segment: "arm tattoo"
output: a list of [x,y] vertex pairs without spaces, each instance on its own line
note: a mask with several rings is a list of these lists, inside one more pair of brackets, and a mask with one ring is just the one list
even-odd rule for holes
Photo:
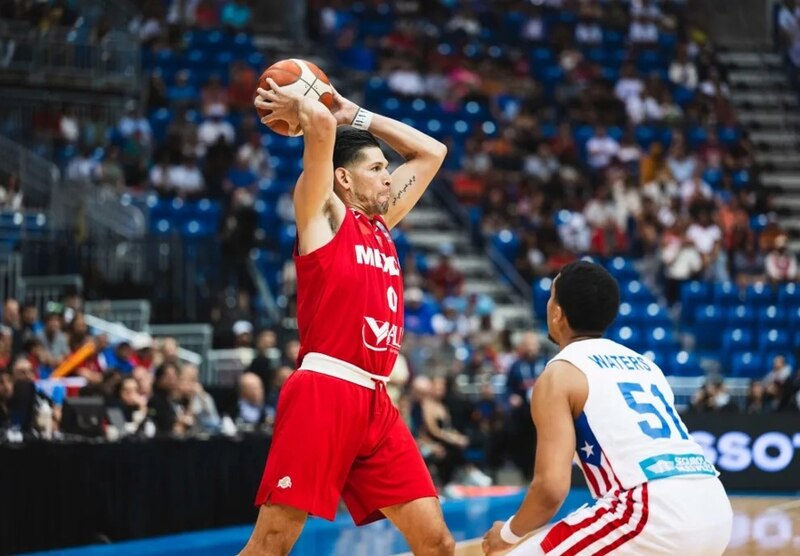
[[400,199],[405,193],[409,187],[416,183],[416,176],[412,175],[409,179],[403,186],[402,188],[397,191],[392,200],[392,206],[395,206]]

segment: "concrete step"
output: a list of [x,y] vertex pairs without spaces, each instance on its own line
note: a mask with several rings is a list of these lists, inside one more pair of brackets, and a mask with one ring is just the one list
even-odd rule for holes
[[791,215],[787,216],[778,216],[777,221],[782,228],[788,231],[793,233],[793,235],[800,235],[800,216],[796,215]]
[[766,67],[773,68],[782,68],[782,59],[778,54],[772,53],[758,53],[742,51],[721,52],[717,55],[722,64],[739,67],[756,68]]
[[800,239],[791,239],[788,243],[788,248],[791,252],[798,253],[800,252]]
[[[493,267],[486,257],[479,255],[459,255],[452,258],[452,263],[454,267],[468,277],[481,278],[492,278],[496,277]],[[438,264],[439,256],[435,254],[427,256],[427,262],[428,268],[433,268]]]
[[776,111],[768,112],[761,110],[756,111],[752,110],[739,110],[738,115],[739,121],[746,126],[775,127],[788,127],[800,125],[800,114],[795,112],[787,111]]
[[465,281],[464,286],[465,293],[470,294],[483,294],[488,295],[493,298],[508,294],[509,292],[507,285],[495,278],[493,279],[470,279]]
[[728,77],[730,84],[735,87],[740,84],[761,88],[762,87],[770,87],[777,84],[784,85],[788,85],[788,79],[782,70],[774,70],[765,69],[761,70],[750,70],[748,71],[736,70],[729,72]]
[[407,234],[407,238],[411,244],[427,252],[438,252],[441,246],[447,244],[452,245],[457,253],[467,253],[471,251],[472,247],[463,231],[433,231],[429,230],[425,231],[410,230]]
[[496,306],[493,312],[493,321],[498,325],[503,325],[508,328],[519,329],[530,327],[533,323],[534,318],[532,309],[528,303],[522,302],[500,305]]
[[790,190],[800,192],[800,174],[794,173],[763,173],[761,176],[761,182],[764,186],[771,187],[779,187],[785,190]]
[[749,135],[755,144],[763,143],[773,148],[779,148],[794,149],[800,141],[800,133],[789,131],[754,131]]
[[785,108],[797,108],[797,93],[786,91],[778,91],[774,92],[766,91],[732,91],[731,96],[732,103],[737,106],[748,104],[755,106],[764,107],[768,109]]
[[782,169],[796,169],[800,170],[800,158],[792,151],[788,151],[784,152],[763,152],[758,154],[757,159],[760,164],[765,165],[770,165]]
[[415,207],[404,217],[403,222],[414,229],[430,228],[441,229],[452,229],[456,227],[454,222],[447,213],[439,209],[431,207]]
[[781,208],[792,210],[800,213],[800,195],[785,195],[783,196],[779,196],[774,199],[773,202],[776,207]]

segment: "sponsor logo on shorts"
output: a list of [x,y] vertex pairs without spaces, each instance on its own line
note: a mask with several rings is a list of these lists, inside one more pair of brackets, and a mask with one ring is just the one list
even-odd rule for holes
[[689,454],[685,455],[665,454],[643,460],[640,465],[649,481],[650,480],[683,475],[707,475],[716,476],[716,471],[713,465],[702,455]]
[[364,323],[362,326],[362,338],[365,346],[374,351],[386,351],[389,349],[399,351],[401,344],[403,333],[403,328],[395,324],[369,317],[364,317]]
[[277,487],[283,489],[287,489],[292,487],[292,482],[290,477],[289,476],[285,476],[279,480],[277,484]]

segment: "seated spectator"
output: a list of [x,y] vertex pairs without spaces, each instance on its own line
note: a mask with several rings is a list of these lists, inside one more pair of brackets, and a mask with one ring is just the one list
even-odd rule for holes
[[695,64],[689,59],[686,45],[682,44],[677,47],[675,57],[669,67],[669,76],[670,82],[688,89],[693,90],[698,86],[698,73]]
[[45,315],[44,328],[39,335],[43,345],[45,356],[42,362],[47,366],[54,368],[63,361],[69,352],[69,348],[66,335],[61,329],[62,323],[62,319],[61,315],[55,312],[50,312]]
[[402,60],[396,69],[389,73],[387,81],[389,87],[392,92],[403,97],[419,97],[423,95],[425,91],[425,84],[419,71],[415,68],[413,63],[409,60]]
[[764,386],[761,381],[753,380],[748,389],[745,405],[745,412],[748,414],[757,414],[769,412],[771,408],[770,404],[767,402],[766,393]]
[[588,45],[592,46],[601,44],[603,39],[603,34],[602,29],[596,18],[587,16],[580,18],[575,28],[575,41],[580,45]]
[[98,359],[100,366],[103,371],[115,369],[125,374],[132,372],[134,366],[133,361],[133,350],[129,341],[120,341],[117,345],[106,348],[103,352],[99,354]]
[[231,110],[239,112],[247,112],[253,110],[253,97],[257,81],[257,76],[253,70],[247,64],[240,60],[236,60],[231,66],[230,79],[228,90],[228,100]]
[[222,24],[231,32],[247,31],[250,27],[252,18],[252,13],[247,0],[228,0],[223,6],[220,19]]
[[238,414],[236,420],[238,424],[248,426],[258,426],[264,424],[268,416],[264,393],[264,387],[260,377],[252,373],[244,373],[240,376],[239,383]]
[[694,176],[698,165],[695,156],[688,153],[685,144],[681,141],[675,141],[672,146],[666,162],[669,169],[673,177],[678,183],[682,183],[688,180]]
[[5,179],[0,182],[0,207],[11,210],[20,210],[23,206],[23,192],[22,194],[19,176],[15,171],[5,175]]
[[179,370],[173,363],[164,363],[155,369],[153,394],[148,403],[149,417],[153,420],[158,434],[176,434],[181,435],[190,430],[194,423],[194,417],[190,414],[178,409],[178,401],[180,394],[178,376]]
[[416,287],[412,287],[405,290],[404,297],[405,302],[404,307],[405,312],[404,319],[406,333],[421,335],[431,335],[435,334],[432,324],[435,312],[430,304],[423,303],[424,299],[424,295],[421,289]]
[[198,129],[198,138],[200,146],[204,151],[216,144],[220,140],[229,146],[234,144],[235,136],[235,130],[230,122],[224,120],[225,110],[219,106],[211,106],[207,114],[207,117],[200,125]]
[[607,129],[603,126],[596,126],[594,135],[589,140],[586,145],[589,166],[595,170],[603,170],[610,164],[613,158],[618,154],[620,147],[618,142],[607,134]]
[[538,333],[532,331],[521,334],[516,346],[516,357],[509,367],[506,385],[506,395],[508,404],[512,407],[520,407],[528,404],[535,380],[544,369],[545,360],[540,357],[540,342]]
[[641,96],[644,91],[644,84],[637,72],[635,66],[631,63],[627,63],[622,66],[619,80],[617,81],[614,89],[614,93],[617,98],[625,104],[631,96]]
[[125,187],[125,174],[120,159],[120,147],[113,145],[109,146],[103,159],[96,171],[95,178],[95,182],[100,186],[106,188],[111,192],[123,192]]
[[713,220],[711,216],[711,209],[705,208],[699,211],[696,222],[690,225],[686,233],[687,237],[693,242],[695,247],[702,257],[706,278],[718,281],[727,281],[728,277],[727,264],[727,256],[722,247],[722,233],[719,227]]
[[179,382],[180,404],[185,414],[194,416],[194,429],[204,432],[214,432],[219,429],[221,422],[214,399],[204,389],[199,380],[199,369],[193,364],[184,364],[180,369]]
[[237,160],[242,160],[248,169],[258,177],[262,178],[270,175],[269,151],[262,145],[261,139],[262,137],[260,133],[256,131],[252,131],[249,135],[246,142],[240,146],[237,152]]
[[774,247],[767,255],[765,259],[765,264],[767,277],[771,282],[777,283],[797,280],[798,274],[798,266],[796,258],[794,254],[788,251],[787,244],[788,240],[786,235],[781,235],[775,238]]
[[785,396],[786,391],[790,384],[793,370],[783,355],[776,355],[773,360],[772,367],[762,380],[765,390],[766,395],[772,400],[773,407],[778,408]]
[[692,409],[699,412],[714,412],[731,411],[737,409],[730,395],[721,379],[706,380],[706,383],[694,394],[691,404]]
[[732,273],[737,283],[741,287],[745,287],[749,285],[766,281],[765,262],[764,256],[760,253],[754,236],[750,235],[746,241],[744,249],[735,251],[733,257],[733,264]]
[[14,396],[14,380],[11,371],[5,368],[0,368],[0,432],[4,431],[12,426],[12,407],[11,402]]
[[664,274],[666,279],[665,290],[665,297],[670,305],[674,304],[679,298],[682,284],[697,277],[704,267],[702,257],[694,242],[687,236],[685,222],[676,222],[672,229],[665,233],[662,242],[661,261],[665,266]]
[[630,42],[635,46],[644,47],[652,46],[658,43],[659,36],[659,31],[654,19],[641,12],[636,12],[632,14],[632,21],[629,30],[628,37]]
[[203,196],[205,192],[205,181],[202,173],[197,163],[197,157],[189,153],[181,157],[181,164],[170,166],[169,171],[167,195],[173,195],[178,198],[191,200],[199,198]]
[[147,399],[140,394],[137,380],[132,376],[126,376],[118,383],[114,397],[110,404],[111,407],[118,407],[122,412],[129,427],[128,432],[134,432],[142,422],[147,417],[148,411]]
[[440,247],[440,255],[438,264],[427,273],[427,280],[433,292],[440,300],[452,295],[460,295],[464,280],[463,274],[452,265],[452,257],[454,253],[454,249],[452,245],[447,244]]
[[201,90],[201,104],[203,115],[207,116],[213,111],[220,111],[224,113],[228,113],[228,92],[222,85],[220,77],[216,74],[212,74]]
[[423,434],[442,446],[446,452],[446,457],[437,462],[438,477],[441,485],[448,485],[453,481],[457,469],[465,463],[464,451],[469,444],[469,438],[452,427],[452,417],[447,407],[443,402],[446,392],[446,384],[443,378],[433,379],[431,392],[425,394],[420,404],[421,414],[421,427]]
[[190,73],[186,70],[181,70],[176,73],[174,85],[168,88],[167,93],[170,103],[182,106],[188,106],[197,102],[198,96],[197,88],[189,82]]
[[252,372],[260,377],[265,389],[265,398],[269,398],[270,392],[275,379],[277,368],[280,363],[281,352],[277,345],[277,336],[273,330],[263,330],[257,335],[255,348],[256,355],[245,372]]

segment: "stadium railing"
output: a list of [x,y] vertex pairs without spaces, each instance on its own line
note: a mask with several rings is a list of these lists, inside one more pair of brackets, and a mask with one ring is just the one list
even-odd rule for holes
[[84,306],[85,312],[113,323],[119,323],[133,330],[144,330],[148,329],[150,322],[151,306],[149,301],[144,299],[133,299],[129,300],[107,300],[85,301]]

